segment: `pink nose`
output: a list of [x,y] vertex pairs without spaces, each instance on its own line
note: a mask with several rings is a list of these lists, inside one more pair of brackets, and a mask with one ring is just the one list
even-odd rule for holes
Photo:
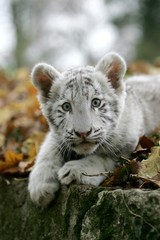
[[91,134],[92,130],[91,128],[89,131],[85,132],[79,132],[75,131],[75,133],[78,137],[85,138]]

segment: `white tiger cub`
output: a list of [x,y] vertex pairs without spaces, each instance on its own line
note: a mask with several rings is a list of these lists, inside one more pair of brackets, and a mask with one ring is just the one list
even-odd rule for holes
[[112,171],[115,165],[115,161],[121,156],[128,156],[135,148],[141,136],[148,133],[156,128],[160,123],[160,77],[156,77],[146,76],[131,78],[126,81],[123,80],[126,70],[125,60],[116,53],[112,52],[103,57],[98,63],[96,67],[90,67],[76,68],[60,73],[51,66],[44,63],[37,64],[33,69],[32,74],[32,79],[33,83],[39,91],[39,99],[43,113],[49,123],[50,131],[43,144],[37,157],[34,169],[30,174],[29,183],[29,190],[31,199],[36,203],[40,205],[45,206],[51,202],[60,186],[60,183],[65,184],[69,184],[74,180],[79,183],[97,186],[104,180],[104,176],[94,176],[90,177],[82,174],[83,173],[94,175],[106,171]]

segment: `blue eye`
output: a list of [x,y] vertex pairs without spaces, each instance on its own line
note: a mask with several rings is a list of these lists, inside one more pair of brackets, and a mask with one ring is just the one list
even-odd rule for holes
[[66,102],[62,105],[62,109],[66,112],[71,111],[71,104],[67,102]]
[[98,108],[101,104],[101,100],[97,98],[96,98],[94,100],[93,98],[91,105],[93,106],[91,107]]

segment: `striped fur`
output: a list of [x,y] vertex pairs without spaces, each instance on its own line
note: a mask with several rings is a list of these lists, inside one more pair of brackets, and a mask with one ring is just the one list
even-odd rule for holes
[[115,165],[116,160],[121,156],[129,156],[136,146],[140,136],[153,130],[160,122],[160,99],[159,95],[160,89],[160,78],[148,77],[133,78],[125,82],[123,79],[126,69],[125,61],[117,53],[109,53],[100,60],[95,68],[91,67],[76,68],[60,73],[51,66],[43,63],[35,66],[32,73],[32,78],[33,84],[39,89],[39,99],[42,111],[48,122],[50,127],[50,131],[37,157],[35,166],[30,176],[29,183],[29,191],[32,200],[38,204],[45,206],[54,198],[56,192],[59,188],[59,184],[69,184],[75,180],[79,183],[88,184],[97,186],[104,180],[104,176],[90,177],[85,176],[81,173],[94,174],[106,171],[112,171]]

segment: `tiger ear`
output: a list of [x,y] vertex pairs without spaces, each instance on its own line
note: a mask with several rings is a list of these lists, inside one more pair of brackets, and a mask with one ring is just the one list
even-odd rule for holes
[[112,52],[109,53],[105,55],[105,56],[101,58],[96,67],[96,71],[97,70],[103,73],[108,79],[114,89],[116,89],[121,85],[121,81],[123,78],[126,72],[126,64],[124,60],[119,54]]
[[33,69],[31,74],[31,78],[32,82],[37,89],[38,89],[40,93],[43,97],[47,97],[51,88],[53,82],[56,78],[60,76],[60,73],[54,68],[52,66],[45,63],[38,63],[40,64],[36,64]]

